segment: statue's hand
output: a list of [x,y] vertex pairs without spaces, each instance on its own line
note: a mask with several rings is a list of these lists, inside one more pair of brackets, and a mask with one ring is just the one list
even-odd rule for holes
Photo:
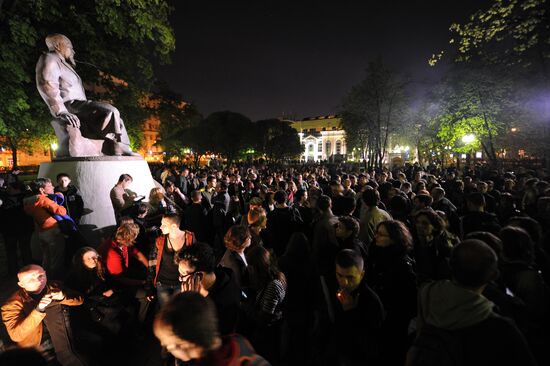
[[64,112],[59,115],[60,118],[68,124],[66,125],[76,128],[80,128],[80,121],[78,117],[74,114],[72,114],[68,112]]

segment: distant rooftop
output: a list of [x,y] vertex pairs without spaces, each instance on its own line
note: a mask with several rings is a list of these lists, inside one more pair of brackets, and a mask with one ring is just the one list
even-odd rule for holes
[[292,127],[299,132],[311,132],[315,131],[320,132],[320,131],[341,130],[341,118],[337,115],[328,115],[326,116],[308,117],[301,120],[294,121],[290,122]]
[[330,119],[336,119],[340,117],[337,115],[327,115],[325,116],[307,117],[303,118],[301,121],[319,120]]

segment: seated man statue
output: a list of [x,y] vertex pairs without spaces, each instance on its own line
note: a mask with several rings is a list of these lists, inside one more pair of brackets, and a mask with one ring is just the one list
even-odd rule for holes
[[49,51],[41,55],[36,66],[36,82],[39,93],[48,106],[54,118],[52,122],[59,143],[57,157],[73,156],[124,155],[139,155],[132,152],[129,146],[129,139],[119,112],[116,108],[109,104],[95,101],[87,100],[81,79],[74,69],[75,65],[73,47],[71,42],[66,36],[59,34],[53,34],[46,37],[45,41]]

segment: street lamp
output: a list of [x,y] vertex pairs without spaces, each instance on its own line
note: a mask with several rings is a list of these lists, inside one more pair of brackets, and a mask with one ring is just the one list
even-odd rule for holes
[[472,143],[476,138],[475,135],[471,134],[467,134],[462,137],[462,142],[466,144]]
[[49,154],[50,152],[50,159],[52,159],[54,158],[54,154],[58,148],[59,147],[57,143],[53,142],[50,146]]
[[[467,145],[475,141],[476,138],[474,134],[467,134],[462,137],[462,142]],[[471,162],[470,159],[473,155],[473,149],[472,147],[472,152],[463,158],[466,158],[466,164],[469,166]]]

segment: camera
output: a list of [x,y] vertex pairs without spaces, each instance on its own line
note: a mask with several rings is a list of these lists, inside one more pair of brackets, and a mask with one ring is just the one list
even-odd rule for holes
[[57,282],[54,281],[47,284],[47,289],[46,294],[50,295],[53,294],[58,293],[62,291],[60,284]]

